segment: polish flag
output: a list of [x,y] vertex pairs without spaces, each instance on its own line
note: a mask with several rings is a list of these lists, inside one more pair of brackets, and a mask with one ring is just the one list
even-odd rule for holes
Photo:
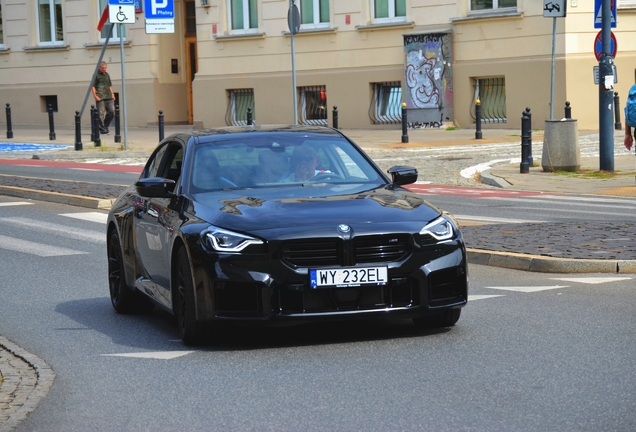
[[97,30],[101,32],[105,24],[109,17],[109,8],[108,4],[107,4],[100,18],[97,28]]

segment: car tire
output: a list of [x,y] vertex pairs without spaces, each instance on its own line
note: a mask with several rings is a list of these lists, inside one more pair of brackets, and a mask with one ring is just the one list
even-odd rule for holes
[[203,342],[208,334],[209,325],[205,323],[201,323],[196,320],[194,286],[192,278],[192,272],[188,256],[184,247],[180,247],[177,256],[177,263],[174,280],[176,291],[175,290],[174,309],[182,341],[187,345],[198,345]]
[[113,308],[119,313],[127,313],[136,312],[140,304],[140,300],[135,294],[127,285],[125,279],[123,258],[121,244],[119,236],[115,229],[109,234],[108,247],[108,272],[110,297]]
[[441,314],[433,316],[427,317],[413,318],[413,321],[416,326],[420,328],[432,328],[449,327],[454,326],[459,319],[461,314],[461,309],[450,309]]

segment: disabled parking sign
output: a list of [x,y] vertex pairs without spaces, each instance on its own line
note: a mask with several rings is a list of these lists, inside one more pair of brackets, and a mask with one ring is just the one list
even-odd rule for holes
[[113,24],[131,24],[136,22],[135,14],[135,4],[134,0],[109,0],[109,21]]

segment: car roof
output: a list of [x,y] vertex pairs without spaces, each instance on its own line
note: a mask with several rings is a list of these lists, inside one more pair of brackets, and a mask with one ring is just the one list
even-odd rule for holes
[[221,140],[229,138],[245,138],[241,135],[253,134],[256,136],[274,134],[315,134],[336,137],[342,136],[342,134],[334,129],[322,126],[306,125],[255,125],[251,126],[236,126],[195,130],[177,133],[183,141],[187,142],[190,138],[194,138],[199,142],[205,142]]

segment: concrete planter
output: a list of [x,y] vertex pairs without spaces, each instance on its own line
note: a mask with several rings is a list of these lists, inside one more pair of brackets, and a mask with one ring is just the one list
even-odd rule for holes
[[581,165],[580,154],[580,148],[578,136],[578,129],[577,120],[573,119],[566,119],[562,120],[546,120],[543,145],[543,151],[541,160],[542,170],[547,172],[562,171],[570,171],[574,172],[579,170]]

